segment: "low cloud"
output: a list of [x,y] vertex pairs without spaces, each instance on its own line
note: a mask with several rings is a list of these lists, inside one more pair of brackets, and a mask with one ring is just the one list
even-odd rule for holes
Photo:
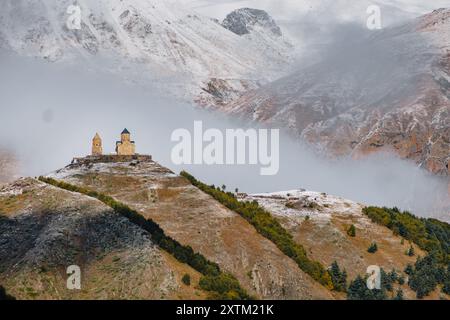
[[114,144],[124,126],[130,130],[137,145],[137,153],[152,154],[155,160],[177,172],[186,169],[208,183],[219,185],[225,184],[230,189],[237,187],[244,192],[260,192],[304,188],[338,195],[368,204],[395,206],[411,210],[421,215],[440,215],[443,210],[435,206],[446,199],[446,182],[419,169],[412,163],[401,160],[392,155],[382,154],[357,161],[350,159],[330,161],[318,157],[306,147],[295,142],[285,135],[281,136],[279,173],[274,176],[260,176],[259,166],[238,165],[234,166],[177,166],[172,164],[170,156],[174,143],[170,141],[171,133],[178,128],[193,129],[194,120],[202,120],[206,128],[245,128],[248,124],[236,122],[219,115],[200,110],[188,104],[183,104],[152,89],[151,81],[139,86],[125,83],[122,78],[97,70],[81,62],[68,65],[54,64],[31,58],[21,58],[6,54],[0,54],[0,137],[0,148],[11,148],[20,160],[23,168],[22,175],[35,176],[48,173],[69,164],[71,157],[89,155],[91,140],[97,131],[102,135],[105,153],[114,152]]

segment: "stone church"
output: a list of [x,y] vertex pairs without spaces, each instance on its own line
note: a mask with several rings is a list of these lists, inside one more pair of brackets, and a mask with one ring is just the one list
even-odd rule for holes
[[135,155],[135,142],[131,140],[130,133],[126,128],[122,131],[121,136],[121,141],[117,141],[116,144],[116,153],[119,155]]
[[136,153],[135,142],[131,140],[130,132],[126,129],[124,129],[121,134],[121,140],[116,142],[115,154],[103,154],[103,144],[100,136],[97,132],[92,140],[92,149],[91,154],[85,157],[77,157],[73,158],[71,165],[79,166],[80,165],[90,165],[94,163],[103,163],[126,162],[136,161],[141,162],[152,162],[152,155],[142,155]]
[[[135,148],[135,142],[131,140],[131,136],[129,131],[125,128],[121,134],[121,140],[116,142],[116,146],[115,150],[118,156],[132,156],[136,155]],[[92,141],[92,156],[102,156],[103,154],[102,140],[99,134],[97,132]]]

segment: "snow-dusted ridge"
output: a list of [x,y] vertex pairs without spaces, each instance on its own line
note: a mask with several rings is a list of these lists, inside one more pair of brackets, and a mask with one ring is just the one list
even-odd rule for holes
[[364,206],[361,204],[335,196],[324,193],[309,191],[302,189],[294,190],[265,193],[249,194],[242,198],[242,200],[249,201],[256,201],[267,210],[277,216],[286,217],[295,217],[310,218],[321,223],[328,223],[333,215],[363,216],[361,211]]

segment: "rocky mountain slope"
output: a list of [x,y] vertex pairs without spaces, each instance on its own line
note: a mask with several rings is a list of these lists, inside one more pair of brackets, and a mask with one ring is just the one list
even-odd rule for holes
[[[199,280],[199,274],[195,270],[179,262],[155,245],[147,232],[134,225],[99,201],[86,196],[59,189],[30,178],[19,180],[0,189],[0,281],[10,294],[19,299],[187,299],[196,299],[205,298],[206,294],[200,290],[184,284],[181,280],[184,274],[190,274],[194,282]],[[80,265],[82,290],[68,290],[66,286],[66,269],[71,265]]]
[[300,270],[292,260],[286,256],[271,242],[256,232],[254,228],[236,213],[227,209],[213,199],[196,188],[183,178],[154,162],[142,162],[138,163],[128,163],[94,164],[90,166],[71,165],[50,175],[50,177],[107,194],[124,203],[159,224],[168,235],[183,244],[188,245],[212,261],[217,262],[222,269],[232,273],[249,293],[257,297],[267,299],[333,299],[331,293]]
[[317,150],[339,156],[351,154],[356,157],[381,150],[392,150],[404,158],[411,159],[434,173],[448,175],[450,136],[450,9],[440,9],[402,25],[375,32],[363,40],[355,42],[351,38],[343,39],[344,43],[336,45],[315,64],[301,69],[292,75],[246,94],[223,108],[228,113],[261,122],[279,125],[290,128],[295,135],[311,143]]
[[273,37],[281,37],[282,35],[281,29],[279,27],[271,17],[265,11],[257,9],[245,8],[241,8],[243,9],[238,9],[227,15],[222,24],[226,28],[235,33],[242,36],[243,35],[251,34],[256,30],[261,30],[263,31],[268,30]]
[[[200,274],[154,244],[149,233],[98,200],[76,192],[70,192],[27,177],[0,188],[0,282],[11,295],[21,299],[108,299],[115,298],[138,299],[202,299],[208,295],[197,286]],[[75,163],[51,173],[48,177],[110,196],[157,223],[168,236],[199,253],[237,278],[241,286],[257,299],[345,299],[344,293],[330,291],[301,270],[298,265],[240,215],[230,210],[180,176],[150,160],[125,162],[87,162]],[[405,254],[411,244],[392,233],[389,229],[375,224],[362,213],[363,205],[329,195],[312,192],[295,190],[270,194],[246,195],[243,200],[256,201],[265,208],[293,235],[293,239],[305,248],[309,257],[327,266],[335,261],[348,272],[349,281],[359,274],[364,275],[369,265],[378,265],[387,271],[396,270],[400,275],[407,264],[413,264],[416,258]],[[82,291],[66,290],[66,268],[74,263],[82,268]],[[405,297],[414,299],[415,293],[406,285],[402,285]],[[374,254],[366,252],[371,242],[376,242],[380,249]],[[347,232],[349,225],[356,226],[356,237],[350,237]],[[191,285],[184,284],[182,278],[186,273],[191,276]],[[417,255],[426,255],[417,246],[413,245]],[[428,298],[439,298],[439,291],[435,291]]]
[[[363,211],[364,205],[338,197],[324,193],[301,190],[292,190],[288,191],[247,195],[242,201],[256,201],[267,210],[293,235],[295,240],[307,247],[309,256],[325,265],[330,265],[336,260],[340,267],[346,270],[348,277],[352,279],[366,272],[368,266],[375,265],[381,267],[387,272],[394,270],[408,279],[407,275],[403,273],[406,266],[414,264],[418,256],[426,256],[427,252],[423,251],[415,244],[405,240],[385,227],[374,223]],[[417,296],[408,285],[401,286],[406,299],[413,299]],[[429,299],[448,299],[447,295],[440,290],[436,290],[426,298]],[[377,243],[378,250],[374,253],[367,252],[372,243]],[[348,231],[351,225],[355,227],[355,235],[350,237]],[[406,254],[411,247],[415,251],[414,257]]]
[[[254,16],[254,25],[259,27],[242,36],[228,30],[217,21],[197,14],[176,1],[150,0],[82,0],[74,2],[69,0],[56,1],[52,0],[6,0],[0,13],[0,48],[6,48],[21,55],[43,58],[55,62],[74,63],[78,58],[86,66],[93,69],[100,68],[119,74],[125,79],[145,85],[151,84],[171,94],[206,105],[225,102],[243,91],[257,86],[277,77],[290,59],[291,46],[280,33],[273,34],[276,25],[266,13]],[[69,28],[67,22],[73,22],[74,11],[68,13],[68,7],[75,4],[80,10],[80,29]],[[235,16],[245,15],[245,11],[234,13]],[[233,22],[229,22],[226,27],[233,29]],[[271,24],[266,25],[266,19],[270,19]]]
[[[416,258],[404,255],[410,246],[409,242],[401,241],[401,237],[393,235],[391,231],[383,227],[373,224],[369,218],[362,213],[363,205],[344,199],[323,193],[300,190],[291,190],[291,191],[249,195],[242,199],[248,201],[256,201],[274,215],[286,229],[290,231],[295,240],[307,247],[310,256],[324,265],[330,265],[336,260],[342,268],[346,270],[350,279],[354,279],[359,274],[364,274],[368,266],[377,265],[388,271],[393,269],[402,272],[408,264],[413,264]],[[367,253],[367,249],[373,241],[377,243],[379,250],[376,254]],[[407,298],[414,298],[415,294],[404,285],[403,289]],[[352,224],[356,229],[356,237],[349,237],[347,231]],[[413,245],[418,255],[426,255],[417,246]]]

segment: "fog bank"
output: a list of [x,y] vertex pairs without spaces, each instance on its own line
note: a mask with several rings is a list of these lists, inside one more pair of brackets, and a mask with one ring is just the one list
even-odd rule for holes
[[219,185],[225,184],[231,191],[236,187],[243,192],[263,192],[302,188],[325,192],[368,204],[394,206],[411,210],[420,215],[442,215],[442,210],[436,209],[436,205],[447,199],[446,182],[419,169],[412,163],[401,160],[392,155],[382,154],[357,161],[351,159],[330,161],[319,158],[305,147],[282,134],[280,144],[280,170],[276,176],[261,176],[259,165],[213,166],[202,165],[176,166],[171,161],[170,154],[175,143],[170,141],[171,133],[178,128],[185,128],[192,131],[194,120],[202,120],[204,128],[241,128],[245,125],[179,102],[152,89],[151,78],[142,86],[128,84],[118,77],[91,68],[80,62],[68,66],[47,63],[37,59],[21,58],[2,53],[0,59],[0,147],[14,150],[22,165],[22,175],[35,176],[48,173],[68,164],[72,158],[89,154],[92,138],[97,131],[103,139],[105,153],[113,152],[115,143],[124,127],[130,130],[137,145],[137,152],[152,155],[155,160],[176,172],[186,169],[207,183]]

